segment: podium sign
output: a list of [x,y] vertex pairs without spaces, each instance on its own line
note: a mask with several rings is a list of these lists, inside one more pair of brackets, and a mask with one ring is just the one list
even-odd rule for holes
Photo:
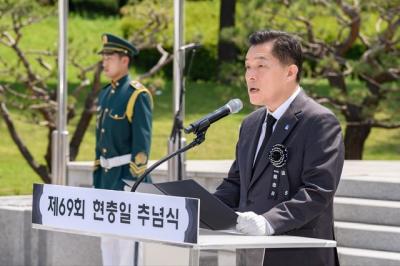
[[181,244],[197,244],[198,240],[199,216],[199,199],[141,193],[74,187],[54,185],[33,184],[32,219],[33,227],[44,229],[54,229],[87,234],[120,236],[146,240],[150,240]]

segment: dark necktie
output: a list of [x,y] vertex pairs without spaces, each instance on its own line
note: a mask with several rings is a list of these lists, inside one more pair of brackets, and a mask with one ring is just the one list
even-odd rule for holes
[[272,115],[268,113],[267,118],[267,122],[265,130],[265,136],[263,140],[262,144],[258,152],[254,165],[253,169],[255,169],[257,165],[257,164],[262,156],[268,156],[264,153],[266,152],[265,149],[268,142],[271,136],[273,131],[273,127],[276,121],[276,120]]

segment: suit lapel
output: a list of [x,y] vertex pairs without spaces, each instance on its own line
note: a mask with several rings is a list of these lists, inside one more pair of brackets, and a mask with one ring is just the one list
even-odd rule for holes
[[289,107],[284,114],[278,121],[276,125],[272,135],[266,146],[264,153],[260,159],[259,163],[257,165],[248,187],[249,189],[260,177],[270,163],[268,157],[269,152],[275,144],[282,144],[285,140],[290,134],[295,127],[298,121],[301,117],[302,108],[306,100],[306,95],[302,90]]
[[262,108],[263,111],[260,110],[258,115],[249,128],[248,126],[248,131],[250,136],[245,144],[245,146],[249,147],[247,150],[246,156],[244,162],[244,170],[245,176],[244,174],[244,179],[246,182],[246,187],[248,186],[250,179],[252,175],[252,170],[254,157],[257,147],[260,135],[260,130],[265,119],[266,113],[266,109]]

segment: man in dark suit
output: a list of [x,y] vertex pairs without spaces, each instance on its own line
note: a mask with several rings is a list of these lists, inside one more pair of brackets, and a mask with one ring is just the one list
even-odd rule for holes
[[[237,230],[249,235],[289,235],[329,239],[334,239],[333,222],[333,198],[341,175],[344,159],[344,150],[340,124],[333,113],[317,103],[306,95],[299,85],[302,63],[302,55],[300,43],[288,33],[273,31],[260,31],[252,34],[249,39],[250,45],[245,61],[246,71],[245,75],[250,101],[254,105],[263,106],[248,116],[242,123],[236,150],[236,158],[231,167],[228,176],[217,189],[215,195],[221,200],[238,212]],[[266,249],[264,259],[264,265],[280,266],[303,265],[307,266],[338,265],[336,248],[300,248],[298,249]]]

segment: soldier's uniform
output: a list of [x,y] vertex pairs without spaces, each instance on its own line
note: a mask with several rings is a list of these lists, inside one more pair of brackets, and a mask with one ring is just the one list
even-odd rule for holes
[[[152,125],[152,97],[149,91],[140,83],[132,80],[128,74],[117,81],[113,81],[102,89],[99,95],[96,122],[96,130],[95,167],[93,175],[93,183],[95,188],[115,190],[126,190],[126,184],[123,180],[134,180],[139,176],[143,174],[146,169],[150,150]],[[101,237],[101,244],[103,265],[137,265],[140,261],[141,254],[138,242],[130,240],[108,237]],[[126,41],[110,34],[103,34],[103,48],[99,53],[104,54],[122,53],[132,58],[137,52],[136,48]],[[149,182],[150,178],[146,177],[145,182]]]
[[146,170],[151,141],[152,117],[152,99],[148,90],[139,83],[131,80],[128,74],[114,84],[109,84],[101,91],[98,102],[96,128],[96,156],[94,176],[94,187],[115,190],[123,190],[124,184],[123,179],[132,180],[141,175]]
[[[111,83],[104,87],[100,93],[98,101],[96,128],[96,153],[94,177],[93,183],[95,188],[109,189],[114,190],[123,190],[125,184],[122,179],[134,180],[146,170],[149,154],[151,142],[152,118],[152,97],[149,91],[140,83],[136,81],[132,81],[128,74],[119,80]],[[115,36],[110,35],[106,35],[107,37],[102,51],[113,51],[114,45],[118,52],[124,46],[118,42]]]

